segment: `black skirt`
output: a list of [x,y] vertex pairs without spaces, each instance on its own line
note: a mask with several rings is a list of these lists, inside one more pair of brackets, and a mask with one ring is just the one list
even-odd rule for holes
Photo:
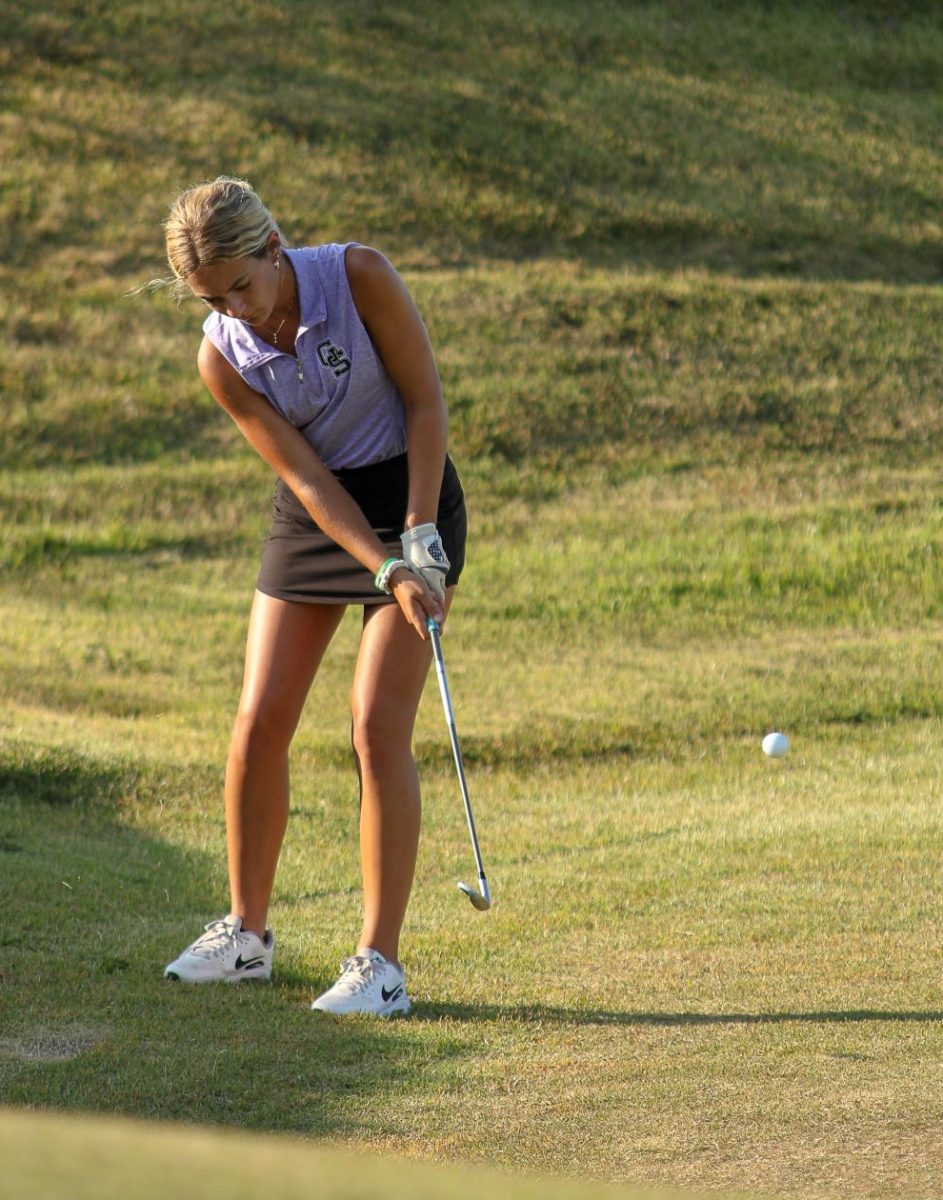
[[[310,603],[379,604],[395,602],[394,598],[377,590],[371,573],[320,529],[292,491],[279,479],[274,493],[272,521],[262,557],[257,587],[263,593],[284,600]],[[403,531],[408,501],[408,473],[406,454],[368,467],[335,470],[334,476],[354,499],[391,557],[401,557],[400,535]],[[462,486],[451,459],[446,458],[436,523],[451,565],[446,578],[447,587],[457,583],[464,566],[467,522]]]

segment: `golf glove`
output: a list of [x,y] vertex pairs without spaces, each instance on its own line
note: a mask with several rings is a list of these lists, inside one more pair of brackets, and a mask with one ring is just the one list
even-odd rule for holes
[[410,570],[419,575],[439,600],[444,600],[445,592],[445,580],[450,564],[438,532],[434,524],[426,523],[406,530],[401,536],[403,556]]

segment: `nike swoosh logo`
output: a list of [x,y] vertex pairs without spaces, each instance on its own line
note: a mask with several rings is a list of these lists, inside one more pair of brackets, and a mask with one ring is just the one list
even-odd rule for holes
[[401,985],[397,985],[388,992],[385,987],[381,987],[381,994],[384,1002],[389,1002],[399,998],[403,992],[403,988]]
[[260,957],[244,960],[240,954],[235,963],[235,969],[245,969],[247,970],[264,965],[264,958]]

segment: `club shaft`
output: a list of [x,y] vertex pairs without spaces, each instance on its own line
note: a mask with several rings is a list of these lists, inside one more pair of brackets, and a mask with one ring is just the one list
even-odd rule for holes
[[471,804],[459,740],[456,727],[438,627],[431,619],[428,624],[434,655],[437,680],[448,727],[453,756],[456,767],[474,854],[480,880],[485,880],[485,874]]

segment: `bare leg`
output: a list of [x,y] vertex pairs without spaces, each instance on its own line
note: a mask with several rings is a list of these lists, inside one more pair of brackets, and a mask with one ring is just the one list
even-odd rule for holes
[[[365,609],[364,628],[353,687],[353,741],[361,784],[360,842],[364,900],[364,921],[357,949],[374,948],[392,962],[398,962],[399,938],[412,886],[419,841],[421,810],[419,780],[411,746],[416,714],[432,656],[430,644],[421,640],[395,605]],[[449,606],[454,589],[450,589],[445,604]]]
[[228,854],[232,912],[242,916],[244,928],[263,935],[280,850],[287,824],[289,801],[288,751],[309,690],[324,653],[343,615],[344,606],[285,602],[256,591],[250,620],[243,689],[230,745],[225,786]]

